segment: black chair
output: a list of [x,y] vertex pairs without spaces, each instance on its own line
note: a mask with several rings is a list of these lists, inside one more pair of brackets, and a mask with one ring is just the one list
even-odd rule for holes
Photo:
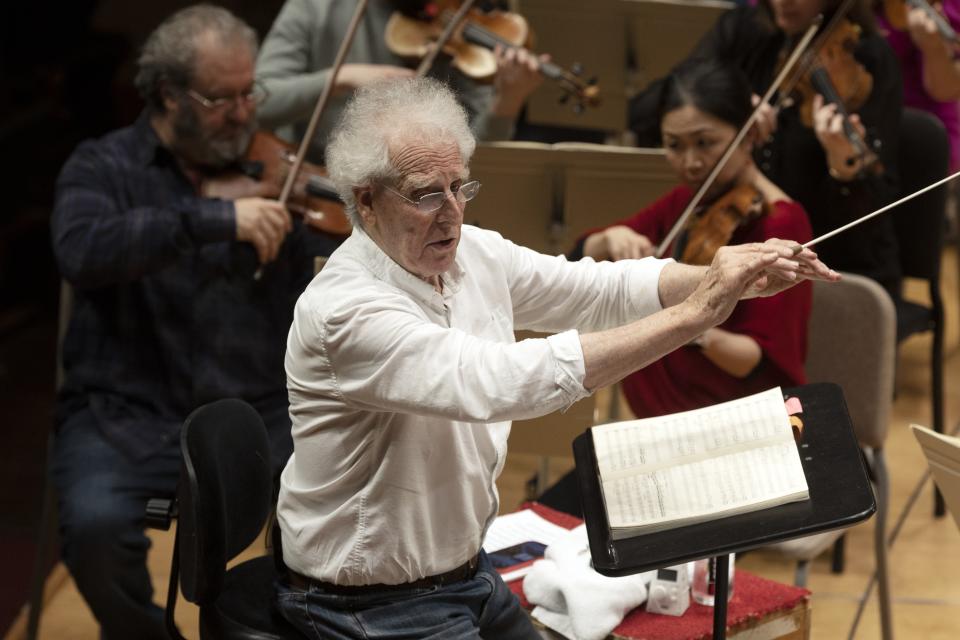
[[[56,550],[58,521],[57,514],[57,496],[52,475],[52,465],[54,450],[55,435],[52,428],[48,434],[46,453],[46,469],[40,519],[29,592],[26,640],[34,640],[38,637],[41,613],[43,608],[46,582]],[[61,280],[59,301],[55,380],[55,386],[58,391],[63,384],[62,347],[63,341],[69,322],[73,305],[73,290],[70,284]]]
[[226,399],[205,405],[195,410],[185,421],[181,435],[182,466],[176,500],[153,499],[148,505],[148,526],[166,529],[175,516],[178,520],[166,609],[166,624],[171,637],[183,640],[174,622],[178,582],[185,598],[200,607],[200,636],[204,639],[274,640],[304,638],[275,610],[273,584],[277,573],[272,556],[267,555],[250,560],[227,570],[226,565],[260,535],[272,507],[273,487],[269,446],[265,427],[258,413],[242,400]]
[[[899,246],[902,273],[906,277],[926,280],[929,288],[930,306],[903,300],[897,300],[897,343],[912,335],[929,331],[933,333],[931,353],[931,391],[933,428],[939,433],[944,433],[943,367],[944,313],[940,290],[941,255],[946,222],[947,186],[926,193],[902,205],[895,213],[893,219]],[[902,115],[898,159],[902,194],[909,194],[948,175],[950,153],[947,135],[941,122],[929,113],[907,107]],[[946,512],[940,491],[935,491],[935,515],[942,516]]]

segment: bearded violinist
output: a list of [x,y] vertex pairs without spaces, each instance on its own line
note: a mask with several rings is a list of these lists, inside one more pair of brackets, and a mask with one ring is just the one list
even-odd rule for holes
[[[58,396],[58,421],[52,465],[58,494],[64,560],[107,639],[166,638],[161,609],[154,604],[145,561],[149,542],[142,529],[147,498],[174,494],[180,467],[178,430],[189,413],[203,403],[226,397],[242,397],[257,409],[267,425],[275,468],[283,464],[292,449],[282,358],[294,302],[312,275],[313,256],[333,251],[326,236],[309,233],[275,201],[254,197],[225,200],[201,196],[206,180],[237,161],[246,149],[254,128],[258,94],[253,71],[258,42],[252,29],[225,10],[202,4],[173,14],[148,37],[138,62],[137,86],[147,106],[134,124],[78,146],[61,171],[52,222],[53,247],[63,278],[72,285],[76,296],[62,351],[66,379]],[[262,278],[252,277],[262,264]]]

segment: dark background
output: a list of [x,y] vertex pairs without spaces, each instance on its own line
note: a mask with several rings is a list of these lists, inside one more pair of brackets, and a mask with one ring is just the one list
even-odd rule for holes
[[[143,107],[132,85],[136,55],[146,35],[166,16],[193,2],[109,0],[12,0],[0,12],[0,198],[0,332],[0,568],[0,635],[4,634],[26,598],[34,554],[45,473],[46,439],[52,424],[59,277],[50,250],[49,225],[55,181],[60,168],[79,141],[131,123]],[[263,37],[284,0],[230,0],[218,2],[249,22]]]
[[[52,421],[55,380],[59,278],[50,247],[49,226],[55,181],[61,167],[78,142],[133,123],[143,106],[132,84],[136,57],[145,37],[168,15],[195,2],[163,0],[148,2],[132,0],[12,0],[0,13],[0,195],[0,365],[0,571],[0,634],[4,633],[27,598],[38,532],[46,469],[46,444]],[[262,40],[283,4],[283,0],[221,0],[214,3],[226,7],[256,29]],[[517,137],[548,142],[562,140],[602,141],[602,133],[530,125],[520,122]],[[50,554],[52,563],[58,554],[55,548]]]

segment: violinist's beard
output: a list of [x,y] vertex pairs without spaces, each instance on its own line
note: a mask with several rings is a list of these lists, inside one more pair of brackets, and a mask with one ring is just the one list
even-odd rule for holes
[[186,157],[194,164],[212,168],[223,168],[240,160],[246,152],[257,126],[256,120],[252,118],[229,136],[217,131],[205,130],[193,110],[189,108],[179,109],[177,117],[173,120],[174,149]]

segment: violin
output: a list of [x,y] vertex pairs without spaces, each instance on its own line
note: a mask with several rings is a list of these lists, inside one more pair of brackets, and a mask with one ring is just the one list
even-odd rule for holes
[[856,152],[856,157],[847,160],[852,166],[858,158],[862,159],[864,168],[871,168],[874,172],[882,171],[873,143],[868,143],[850,121],[849,114],[863,106],[869,98],[873,87],[873,77],[853,54],[858,45],[861,33],[861,27],[838,14],[827,28],[804,64],[799,67],[797,75],[787,84],[793,87],[791,94],[799,108],[801,122],[808,127],[813,127],[813,99],[819,93],[827,104],[836,104],[838,113],[843,117],[843,131]]
[[679,254],[679,260],[684,263],[694,265],[709,265],[720,247],[728,245],[733,235],[737,229],[767,213],[767,206],[759,190],[750,184],[741,184],[732,188],[713,202],[699,215],[692,220],[685,233],[675,248],[675,254]]
[[[442,0],[425,4],[424,10],[412,16],[396,10],[388,20],[385,35],[386,44],[394,54],[407,59],[420,59],[428,56],[437,40],[443,40],[441,50],[453,59],[451,64],[466,76],[477,81],[491,81],[498,69],[493,50],[498,45],[504,48],[528,48],[532,35],[526,19],[515,13],[498,10],[484,12],[471,7],[449,37],[445,39],[441,37],[450,26],[455,10],[461,3],[457,0]],[[548,61],[539,61],[539,70],[545,77],[557,82],[563,91],[561,102],[574,98],[574,109],[579,113],[587,106],[594,107],[600,105],[600,93],[596,77],[584,82],[580,77],[582,70],[576,64],[571,71]]]
[[900,31],[906,30],[908,23],[907,17],[910,8],[919,8],[934,22],[940,35],[950,44],[960,44],[960,37],[943,15],[926,0],[884,0],[883,5],[884,15],[892,27]]
[[[296,158],[293,147],[273,134],[265,131],[258,131],[254,135],[239,168],[204,180],[201,185],[202,195],[233,200],[246,197],[278,198]],[[315,230],[335,236],[348,236],[352,229],[343,204],[327,174],[325,167],[304,162],[297,175],[286,205],[289,211],[302,216],[305,223]]]

